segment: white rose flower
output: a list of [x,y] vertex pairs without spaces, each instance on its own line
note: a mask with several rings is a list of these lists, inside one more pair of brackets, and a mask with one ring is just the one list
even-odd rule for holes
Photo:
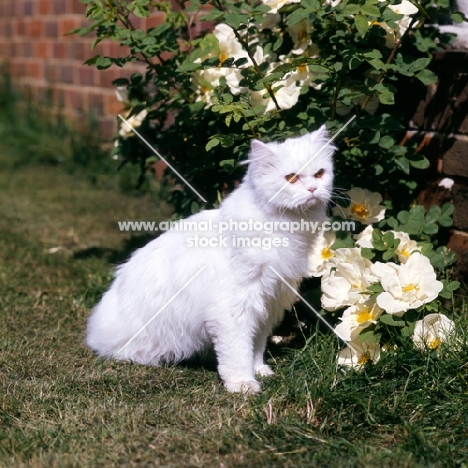
[[379,221],[383,219],[385,215],[385,207],[381,205],[382,197],[379,193],[356,187],[355,187],[345,193],[349,196],[351,203],[347,208],[335,206],[333,209],[333,214],[338,216],[357,220],[364,224],[371,224]]
[[294,43],[294,47],[291,52],[296,55],[302,55],[308,48],[311,43],[310,35],[311,29],[311,25],[305,20],[300,22],[293,25],[288,28],[289,33]]
[[357,235],[354,236],[355,240],[355,244],[362,248],[373,248],[372,239],[372,234],[374,229],[372,225],[368,225],[362,232]]
[[147,110],[145,109],[138,113],[126,119],[126,120],[130,126],[125,122],[122,122],[120,126],[119,134],[122,138],[126,139],[135,135],[131,127],[136,128],[140,127],[147,115]]
[[388,313],[400,316],[409,309],[415,309],[435,299],[443,288],[443,284],[436,279],[436,274],[428,258],[420,253],[414,253],[407,261],[396,269],[396,274],[382,276],[381,281],[384,292],[377,296],[377,304]]
[[398,29],[393,30],[387,23],[383,22],[372,22],[371,25],[377,25],[383,28],[386,32],[386,44],[385,44],[387,48],[393,48],[395,45],[397,40],[401,38],[401,37],[409,26],[413,15],[418,12],[418,8],[414,4],[407,0],[403,0],[401,4],[391,5],[387,6],[397,14],[405,15],[401,19],[396,21]]
[[236,37],[232,28],[226,24],[220,23],[214,28],[213,33],[219,43],[219,52],[218,57],[221,65],[227,58],[234,57],[240,58],[242,56],[248,57],[247,53],[243,48],[241,44]]
[[397,21],[399,29],[399,33],[400,37],[401,37],[409,26],[410,22],[411,22],[412,16],[418,12],[418,8],[411,2],[407,0],[403,0],[400,4],[392,5],[387,6],[396,13],[404,15],[404,17]]
[[322,292],[321,300],[323,308],[327,310],[335,310],[345,306],[349,306],[364,302],[369,298],[369,294],[365,292],[369,286],[379,280],[372,273],[370,269],[372,263],[367,259],[361,256],[359,248],[344,248],[335,250],[335,255],[330,262],[336,267],[324,275],[321,282]]
[[410,256],[414,252],[420,252],[421,248],[418,246],[416,241],[410,239],[409,235],[407,233],[398,231],[392,231],[395,238],[400,240],[399,244],[395,251],[397,255],[400,262],[402,263],[406,263]]
[[380,347],[378,343],[359,342],[359,340],[356,340],[349,343],[348,346],[341,350],[338,355],[338,365],[359,369],[363,367],[367,362],[371,361],[375,364],[380,358]]
[[373,275],[377,277],[380,282],[383,278],[387,276],[394,276],[398,274],[399,265],[392,262],[388,262],[384,263],[380,262],[375,262],[371,267],[371,271]]
[[336,236],[334,231],[320,231],[313,248],[309,254],[308,260],[309,266],[309,275],[315,277],[321,277],[331,268],[332,264],[330,260],[335,257],[335,252],[330,248],[336,240]]
[[[274,95],[280,109],[289,109],[297,103],[300,93],[301,87],[296,85],[296,81],[294,77],[290,77],[285,80],[278,81],[272,85]],[[265,106],[265,113],[276,109],[276,105],[267,90],[265,89],[260,91],[253,91],[251,94],[252,104]]]
[[437,350],[443,342],[448,340],[454,333],[455,329],[455,323],[443,314],[435,313],[426,315],[423,319],[416,322],[412,340],[416,347],[422,350],[428,349],[433,350]]
[[284,6],[293,3],[300,3],[300,0],[262,0],[262,3],[270,7],[272,9],[267,13],[271,14],[275,14]]
[[219,86],[219,81],[221,77],[226,75],[229,69],[225,68],[207,68],[209,69],[199,70],[193,74],[192,79],[193,86],[197,95],[196,100],[198,102],[200,101],[205,103],[207,106],[211,106],[212,102],[211,101],[213,93],[215,87]]
[[373,324],[376,324],[378,319],[383,312],[383,311],[376,303],[374,296],[363,303],[354,305],[345,310],[341,318],[340,317],[341,322],[335,328],[336,334],[345,341],[353,341],[357,338],[361,331]]

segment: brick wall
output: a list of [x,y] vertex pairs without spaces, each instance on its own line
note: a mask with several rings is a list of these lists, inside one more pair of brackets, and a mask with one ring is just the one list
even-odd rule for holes
[[[67,31],[87,24],[84,18],[85,6],[78,0],[0,0],[0,62],[7,60],[15,85],[32,91],[33,96],[37,98],[51,94],[55,102],[63,107],[65,115],[73,118],[76,124],[88,111],[93,110],[100,116],[101,134],[104,138],[111,138],[116,128],[116,115],[122,108],[115,96],[112,81],[119,77],[127,77],[137,71],[143,71],[145,66],[129,64],[123,70],[115,67],[101,71],[82,63],[94,54],[114,56],[126,55],[127,51],[114,42],[101,42],[93,52],[89,48],[94,39],[92,33],[88,37],[64,36]],[[462,274],[468,274],[468,51],[449,51],[436,57],[434,68],[440,79],[437,84],[427,88],[411,83],[403,100],[410,128],[425,154],[432,159],[432,170],[423,174],[429,180],[418,201],[427,205],[453,200],[455,205],[454,224],[449,244],[459,255],[459,266]],[[135,27],[145,29],[156,26],[165,20],[161,13],[147,19],[132,18]],[[444,189],[437,184],[446,176],[456,181],[451,190]]]
[[[128,65],[125,70],[114,67],[100,71],[95,68],[82,64],[85,60],[96,54],[115,56],[126,54],[126,50],[113,42],[102,42],[92,52],[90,46],[94,39],[92,33],[87,37],[65,36],[66,32],[87,24],[84,18],[85,5],[77,0],[0,0],[0,63],[6,60],[15,86],[30,90],[35,99],[51,95],[55,103],[63,106],[65,116],[72,117],[76,125],[88,111],[93,110],[100,116],[101,132],[104,138],[110,138],[116,129],[116,114],[123,108],[115,96],[112,81],[119,77],[129,77],[133,72],[145,70],[143,65],[133,64]],[[138,28],[149,28],[160,24],[164,19],[162,14],[145,19],[134,18],[133,23]]]
[[[436,54],[432,67],[438,78],[437,83],[421,90],[421,95],[412,89],[413,97],[408,99],[408,109],[411,113],[409,124],[414,133],[414,138],[418,138],[423,152],[431,159],[432,167],[425,187],[418,199],[427,206],[433,204],[440,204],[451,200],[454,204],[454,225],[447,245],[458,253],[458,271],[460,276],[468,277],[468,50],[453,50]],[[446,189],[438,185],[443,178],[449,178],[455,181],[451,189]]]

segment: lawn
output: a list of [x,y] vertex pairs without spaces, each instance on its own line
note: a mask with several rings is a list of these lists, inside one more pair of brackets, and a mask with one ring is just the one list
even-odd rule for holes
[[0,345],[0,467],[108,467],[112,466],[223,467],[468,467],[468,388],[467,303],[459,296],[455,306],[462,343],[456,351],[446,350],[442,356],[424,354],[411,348],[383,355],[379,363],[360,372],[345,372],[336,368],[335,357],[340,345],[333,336],[314,332],[302,349],[272,349],[269,360],[277,375],[263,379],[263,392],[253,397],[226,393],[214,369],[195,365],[158,368],[108,361],[95,357],[84,345],[87,316],[111,280],[112,269],[138,244],[139,238],[118,232],[117,220],[159,220],[168,215],[168,209],[147,195],[138,197],[92,184],[87,177],[66,173],[61,167],[35,163],[18,165],[11,146],[0,147],[0,265],[0,307],[2,318]]

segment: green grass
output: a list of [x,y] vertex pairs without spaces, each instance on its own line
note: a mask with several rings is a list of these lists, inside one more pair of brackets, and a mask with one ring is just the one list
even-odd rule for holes
[[425,355],[410,348],[383,355],[379,363],[359,373],[337,371],[335,360],[338,344],[333,336],[314,333],[303,349],[275,350],[269,360],[277,374],[263,380],[263,393],[251,397],[226,393],[215,370],[195,365],[158,368],[102,360],[93,355],[84,345],[86,322],[91,309],[110,282],[112,268],[138,244],[138,239],[117,231],[117,220],[133,219],[160,220],[168,214],[167,206],[157,205],[148,195],[137,198],[94,185],[87,179],[65,173],[61,168],[38,164],[18,165],[12,147],[0,147],[0,303],[1,323],[0,348],[0,467],[109,467],[114,466],[219,467],[468,467],[468,360],[466,304],[460,296],[457,309],[459,331],[464,343],[457,352],[446,351],[443,357]]

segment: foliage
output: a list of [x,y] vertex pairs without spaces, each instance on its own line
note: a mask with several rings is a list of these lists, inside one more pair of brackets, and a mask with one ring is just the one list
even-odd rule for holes
[[[435,241],[432,237],[438,232],[439,226],[451,226],[453,205],[447,204],[442,207],[432,207],[425,216],[423,206],[415,206],[409,211],[400,211],[395,218],[385,218],[385,207],[380,204],[382,198],[380,194],[357,188],[353,188],[345,194],[350,198],[347,206],[336,206],[333,211],[336,218],[345,217],[356,222],[354,233],[343,232],[338,235],[331,231],[323,232],[310,255],[311,275],[320,278],[322,313],[331,312],[339,319],[334,332],[348,345],[339,353],[338,362],[343,365],[360,368],[368,361],[378,362],[382,351],[392,351],[402,346],[410,337],[417,348],[437,353],[444,342],[456,347],[455,323],[444,314],[453,312],[445,306],[447,301],[460,286],[459,281],[450,281],[446,269],[455,262],[455,255],[444,246],[434,249]],[[381,230],[386,226],[391,226],[391,230]]]
[[[348,189],[352,183],[383,192],[400,209],[405,207],[417,188],[413,171],[429,167],[429,161],[410,144],[403,144],[405,116],[405,89],[435,83],[436,77],[430,70],[431,54],[451,39],[430,25],[431,17],[448,9],[447,0],[414,2],[391,0],[344,1],[292,0],[254,2],[225,0],[195,0],[174,10],[169,3],[142,0],[126,1],[82,0],[87,6],[86,17],[92,21],[90,26],[73,31],[79,34],[96,33],[96,43],[108,38],[128,47],[128,53],[120,57],[94,56],[86,62],[101,69],[137,61],[146,63],[146,73],[116,80],[115,85],[127,91],[128,117],[147,111],[139,130],[209,202],[205,204],[184,185],[169,194],[179,216],[216,205],[242,176],[244,170],[236,164],[246,157],[251,139],[274,140],[304,133],[324,124],[334,133],[354,114],[358,118],[341,134],[336,162],[337,184]],[[117,152],[123,163],[137,164],[143,171],[154,159],[154,154],[138,139],[128,134],[118,136]],[[145,31],[136,27],[136,18],[147,17],[158,12],[164,14],[164,22]],[[204,33],[198,34],[196,25],[201,22]],[[218,23],[213,32],[206,32],[213,23]]]

